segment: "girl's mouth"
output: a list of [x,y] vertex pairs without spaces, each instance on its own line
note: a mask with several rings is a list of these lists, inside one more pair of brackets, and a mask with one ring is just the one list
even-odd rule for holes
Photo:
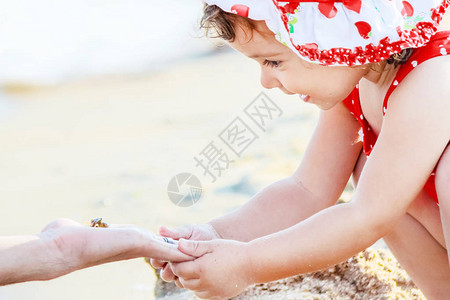
[[310,97],[309,95],[299,94],[299,98],[305,102],[308,102]]

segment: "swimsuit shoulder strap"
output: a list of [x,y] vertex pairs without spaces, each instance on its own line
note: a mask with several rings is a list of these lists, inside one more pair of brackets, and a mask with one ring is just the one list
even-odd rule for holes
[[383,115],[385,115],[387,108],[388,100],[390,96],[395,89],[399,84],[407,75],[411,71],[418,65],[423,62],[431,58],[439,56],[444,55],[450,54],[450,31],[440,31],[435,34],[430,40],[427,44],[422,47],[414,49],[413,53],[406,63],[400,67],[391,85],[388,90],[384,99],[383,106]]

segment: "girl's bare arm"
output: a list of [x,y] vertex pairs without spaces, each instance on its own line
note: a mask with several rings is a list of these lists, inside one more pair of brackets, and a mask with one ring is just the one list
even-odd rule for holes
[[[450,57],[443,57],[430,60],[420,65],[405,79],[392,96],[379,138],[375,147],[363,170],[353,202],[328,208],[289,229],[252,241],[249,246],[249,257],[254,261],[252,273],[255,277],[255,282],[267,281],[321,269],[344,260],[369,246],[391,230],[395,224],[405,213],[412,200],[419,193],[447,145],[450,138],[450,124],[448,120],[450,87],[441,83],[450,81]],[[269,257],[277,258],[270,261]]]
[[336,203],[345,186],[357,160],[362,146],[358,139],[359,124],[342,103],[330,110],[321,112],[319,122],[300,165],[292,176],[281,180],[270,185],[257,194],[247,203],[238,209],[228,214],[215,219],[210,222],[222,238],[247,241],[287,228],[307,218],[317,212]]

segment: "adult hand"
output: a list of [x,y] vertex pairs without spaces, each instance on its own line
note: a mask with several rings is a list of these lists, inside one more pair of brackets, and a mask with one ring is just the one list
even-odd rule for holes
[[[177,240],[182,239],[191,240],[204,241],[216,239],[221,239],[221,237],[216,231],[212,225],[207,223],[205,224],[191,224],[187,225],[177,228],[173,229],[163,226],[159,229],[159,235]],[[162,268],[160,275],[163,280],[169,282],[174,280],[178,287],[182,287],[179,281],[173,273],[168,262],[169,260],[164,260],[158,259],[154,257],[150,261],[152,266],[156,269]]]
[[141,257],[152,257],[160,260],[173,261],[185,261],[193,258],[179,251],[175,245],[164,242],[163,238],[151,232],[139,227],[131,225],[120,225],[112,224],[107,228],[93,228],[84,226],[74,221],[66,219],[59,219],[47,225],[40,235],[45,239],[53,241],[60,253],[60,257],[68,267],[63,274],[79,269],[114,261],[124,260]]
[[178,263],[170,263],[171,268],[175,275],[179,277],[179,282],[183,287],[194,291],[196,295],[200,298],[228,299],[239,294],[248,286],[253,283],[252,272],[252,267],[249,263],[248,252],[247,250],[248,244],[231,240],[196,241],[180,240],[177,248],[187,255],[198,257],[197,259],[190,261]]
[[37,280],[49,280],[80,269],[104,263],[140,257],[154,257],[162,260],[179,261],[185,261],[193,258],[180,252],[175,245],[164,242],[162,237],[138,227],[129,225],[112,225],[108,228],[95,228],[87,227],[68,219],[59,219],[48,224],[43,231],[36,235],[6,236],[0,236],[0,285]]

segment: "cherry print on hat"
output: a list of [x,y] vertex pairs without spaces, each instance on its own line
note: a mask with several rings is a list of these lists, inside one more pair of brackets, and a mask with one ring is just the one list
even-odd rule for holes
[[239,15],[244,17],[248,17],[249,13],[249,7],[245,5],[237,4],[236,4],[231,7],[231,12],[232,12]]
[[283,7],[285,13],[294,14],[296,9],[299,7],[299,2],[291,2],[287,4]]
[[361,21],[360,22],[356,22],[355,25],[357,28],[359,32],[359,33],[364,39],[368,39],[370,37],[371,33],[371,27],[367,22]]
[[[319,2],[318,7],[319,11],[326,17],[328,18],[332,18],[336,16],[337,12],[337,8],[335,6],[335,2],[342,2],[343,6],[349,10],[355,11],[356,13],[360,13],[362,2],[361,0],[348,0],[346,1],[337,1]],[[301,2],[308,2],[306,1],[298,1]]]
[[217,5],[225,11],[236,13],[254,20],[263,20],[279,42],[283,43],[303,59],[310,62],[328,66],[351,66],[377,62],[387,59],[393,54],[398,53],[407,48],[416,48],[425,45],[436,32],[443,15],[450,4],[450,0],[324,0],[204,0],[210,5]]
[[304,46],[305,48],[318,49],[318,45],[315,43],[308,43],[310,44],[305,44]]
[[401,14],[404,16],[409,17],[413,16],[414,12],[414,9],[412,5],[407,1],[402,1],[403,7]]
[[337,12],[337,10],[333,3],[319,3],[318,6],[319,11],[326,17],[328,18],[332,18],[336,16]]

